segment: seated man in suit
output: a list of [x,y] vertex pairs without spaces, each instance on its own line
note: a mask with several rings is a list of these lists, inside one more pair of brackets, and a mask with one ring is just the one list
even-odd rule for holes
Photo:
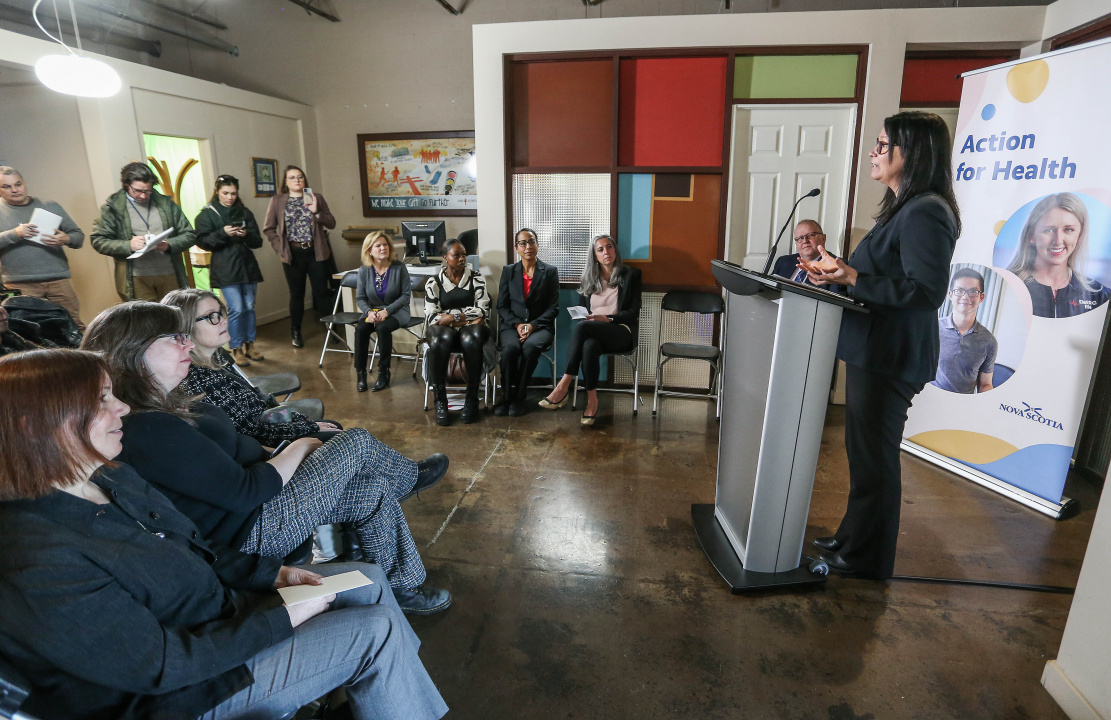
[[805,284],[812,284],[809,280],[806,271],[796,266],[800,259],[810,262],[820,259],[818,247],[825,245],[826,237],[817,221],[808,219],[804,219],[798,223],[794,231],[794,241],[798,252],[777,259],[772,269],[772,274]]
[[514,246],[520,260],[503,268],[497,300],[497,306],[500,322],[500,342],[502,349],[502,370],[503,394],[501,402],[494,408],[495,415],[519,416],[525,413],[528,384],[542,352],[551,347],[554,336],[554,323],[559,310],[559,280],[557,267],[538,261],[538,241],[535,231],[524,227],[515,236]]

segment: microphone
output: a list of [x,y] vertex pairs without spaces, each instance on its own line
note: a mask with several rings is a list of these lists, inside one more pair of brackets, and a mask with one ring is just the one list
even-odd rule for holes
[[798,206],[804,199],[820,195],[821,191],[819,188],[814,188],[805,195],[799,198],[794,205],[787,221],[779,233],[768,255],[765,265],[761,274],[767,276],[775,258],[776,251],[783,234],[792,221],[795,212]]

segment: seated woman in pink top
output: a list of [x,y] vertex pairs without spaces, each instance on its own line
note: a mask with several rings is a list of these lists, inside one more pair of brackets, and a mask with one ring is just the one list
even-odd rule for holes
[[639,315],[641,306],[641,271],[623,264],[615,242],[609,235],[603,234],[593,238],[590,257],[584,270],[579,290],[579,304],[590,309],[590,314],[575,326],[568,347],[565,373],[550,394],[539,403],[542,408],[555,410],[566,404],[572,383],[581,366],[588,399],[581,421],[582,425],[593,425],[598,407],[597,385],[600,372],[600,358],[602,354],[632,351],[638,342]]

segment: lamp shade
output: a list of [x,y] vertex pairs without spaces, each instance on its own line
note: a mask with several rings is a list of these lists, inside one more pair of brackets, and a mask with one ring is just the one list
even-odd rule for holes
[[39,59],[35,65],[36,75],[43,84],[54,91],[66,94],[85,97],[109,97],[116,94],[121,88],[122,82],[115,70],[103,62],[74,55],[48,55]]

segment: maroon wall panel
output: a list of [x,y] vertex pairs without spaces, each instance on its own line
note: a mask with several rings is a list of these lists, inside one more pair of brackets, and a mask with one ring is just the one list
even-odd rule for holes
[[512,98],[513,166],[557,167],[609,166],[611,162],[613,62],[606,60],[518,63],[511,65]]
[[960,75],[965,72],[1002,63],[1014,59],[1010,56],[1001,56],[994,58],[908,58],[904,65],[901,99],[901,106],[951,105],[960,101],[962,82]]
[[619,164],[623,166],[693,166],[718,167],[723,164],[722,156],[727,65],[726,57],[703,58],[647,58],[622,60],[620,74],[620,99]]

